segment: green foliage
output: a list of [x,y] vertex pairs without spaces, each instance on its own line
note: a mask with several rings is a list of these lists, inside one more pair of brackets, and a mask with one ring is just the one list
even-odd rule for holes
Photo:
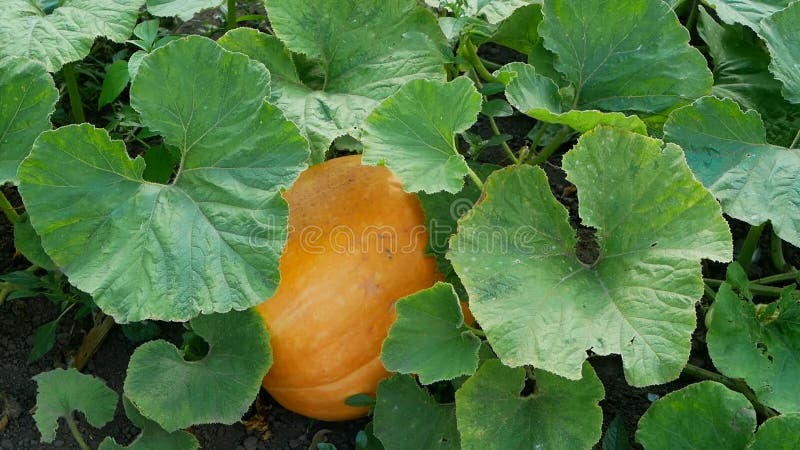
[[142,450],[159,449],[182,450],[196,450],[199,446],[199,442],[192,434],[186,431],[180,430],[170,433],[166,432],[156,423],[141,415],[127,398],[123,396],[123,404],[126,414],[131,422],[137,427],[141,429],[141,433],[137,437],[130,445],[124,446],[117,444],[113,438],[108,437],[104,439],[99,446],[99,450]]
[[544,448],[560,450],[589,449],[599,440],[602,423],[602,412],[598,404],[604,395],[603,387],[589,363],[583,363],[581,380],[575,381],[565,379],[542,370],[533,370],[535,386],[533,394],[523,397],[519,396],[526,382],[526,371],[522,368],[509,368],[494,359],[485,362],[474,376],[467,380],[456,394],[456,416],[463,450],[502,450],[516,448]]
[[271,365],[272,359],[268,335],[261,318],[254,310],[199,316],[191,321],[193,332],[207,342],[209,349],[207,354],[199,360],[187,361],[184,353],[170,343],[161,340],[148,342],[137,348],[130,360],[124,387],[125,393],[139,412],[169,433],[199,423],[234,423],[241,418],[259,391],[261,380]]
[[622,353],[627,382],[639,387],[676,379],[688,357],[690,338],[695,326],[694,303],[702,294],[699,259],[705,257],[722,261],[731,260],[730,232],[715,201],[692,176],[678,147],[618,129],[599,128],[584,135],[574,149],[565,155],[563,164],[570,180],[577,186],[583,223],[596,228],[600,254],[596,261],[581,261],[575,251],[577,239],[567,220],[567,210],[553,198],[543,170],[524,166],[496,171],[486,183],[485,199],[459,222],[459,232],[447,253],[470,295],[470,307],[501,360],[512,367],[530,364],[571,379],[579,379],[587,348],[599,354]]
[[34,376],[38,388],[34,417],[37,427],[41,434],[43,442],[51,443],[54,439],[59,417],[71,418],[74,411],[81,411],[91,425],[98,428],[112,420],[117,406],[118,398],[117,394],[106,386],[104,382],[94,377],[83,374],[74,369],[57,369]]
[[698,179],[719,199],[726,214],[754,225],[758,225],[770,220],[778,236],[795,245],[800,245],[800,217],[793,211],[800,202],[800,192],[796,188],[796,175],[800,167],[800,150],[791,150],[768,144],[763,124],[757,112],[751,111],[743,112],[736,103],[728,99],[720,100],[713,97],[704,97],[689,106],[674,111],[664,126],[665,137],[669,140],[677,143],[684,148],[688,162]]
[[726,283],[720,287],[706,320],[708,329],[707,337],[709,353],[716,367],[724,374],[732,378],[743,378],[753,390],[761,402],[783,413],[800,412],[800,399],[796,394],[796,383],[800,375],[800,301],[789,290],[775,302],[754,304],[751,300],[742,299],[733,292],[730,285]]
[[[307,156],[306,144],[295,127],[263,99],[269,94],[269,72],[243,55],[227,52],[208,39],[192,37],[165,46],[145,58],[131,88],[131,104],[141,114],[143,123],[180,149],[183,161],[174,182],[164,185],[143,180],[144,160],[129,158],[121,141],[112,141],[106,131],[87,125],[68,126],[42,134],[20,171],[20,191],[46,251],[77,287],[91,294],[102,309],[121,323],[146,319],[186,320],[203,313],[245,309],[272,295],[277,284],[277,263],[286,236],[287,207],[279,192],[296,178]],[[191,83],[184,78],[191,72]]]
[[457,450],[461,448],[456,422],[455,407],[451,404],[440,404],[418,385],[412,376],[398,374],[380,383],[378,391],[378,400],[375,407],[374,431],[386,450],[447,449]]
[[145,0],[65,0],[50,13],[40,10],[36,0],[6,0],[0,11],[0,56],[24,56],[43,63],[48,72],[56,72],[65,64],[82,59],[88,55],[93,43],[98,36],[103,36],[115,42],[123,42],[128,39],[136,22],[139,9]]
[[760,34],[769,48],[772,59],[770,69],[776,78],[783,83],[783,96],[789,101],[796,104],[800,103],[800,72],[798,68],[800,64],[800,46],[796,44],[800,41],[800,27],[797,26],[800,21],[800,4],[794,2],[786,8],[774,14],[762,21]]
[[755,411],[743,395],[728,389],[719,383],[703,381],[668,394],[655,402],[641,418],[636,436],[637,441],[650,450],[679,450],[688,449],[696,450],[714,448],[735,450],[745,449],[755,429],[756,423]]
[[471,375],[477,370],[480,341],[473,333],[466,328],[457,296],[451,285],[438,282],[435,286],[399,300],[396,304],[398,316],[383,345],[381,358],[387,370],[408,374],[418,374],[420,382],[426,385],[437,381],[448,380],[464,375]]
[[425,80],[416,80],[408,83],[377,107],[364,123],[363,144],[363,163],[372,165],[385,164],[403,181],[404,189],[409,192],[421,191],[431,193],[443,190],[452,193],[460,192],[469,169],[463,157],[459,154],[456,144],[456,134],[467,130],[476,120],[481,107],[481,98],[470,79],[461,77],[448,83]]
[[10,181],[17,184],[17,169],[23,158],[28,155],[35,139],[41,132],[51,128],[50,115],[53,113],[58,94],[51,76],[46,71],[43,65],[35,61],[19,57],[0,59],[0,184]]

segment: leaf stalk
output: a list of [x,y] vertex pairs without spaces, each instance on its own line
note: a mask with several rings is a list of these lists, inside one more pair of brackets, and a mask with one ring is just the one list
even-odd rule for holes
[[227,29],[229,30],[233,29],[237,26],[236,7],[236,0],[227,0]]
[[0,207],[8,220],[12,224],[16,224],[19,220],[19,215],[14,208],[10,203],[8,199],[2,191],[0,191]]
[[72,413],[66,415],[66,421],[71,432],[74,438],[81,449],[82,450],[91,450],[85,441],[77,428],[77,424]]
[[558,134],[543,148],[541,152],[538,152],[529,163],[532,165],[538,165],[546,161],[567,139],[570,134],[570,128],[566,126],[562,126],[562,127]]
[[774,410],[759,402],[756,395],[744,380],[730,378],[725,376],[691,364],[687,364],[682,372],[688,376],[697,379],[714,381],[722,384],[731,389],[744,395],[753,406],[760,416],[766,419],[779,415]]
[[68,95],[73,117],[75,123],[81,123],[86,122],[85,114],[83,108],[81,97],[74,68],[74,63],[68,63],[62,67],[62,74],[65,80]]
[[758,245],[759,240],[766,225],[766,222],[760,225],[755,225],[751,226],[740,251],[739,257],[737,259],[746,273],[748,271],[752,261],[754,253]]

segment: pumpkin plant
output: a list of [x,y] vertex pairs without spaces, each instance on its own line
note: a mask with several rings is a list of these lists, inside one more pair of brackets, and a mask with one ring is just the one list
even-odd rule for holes
[[[603,355],[619,355],[625,384],[643,388],[679,380],[683,387],[653,401],[630,437],[647,448],[792,448],[800,438],[800,407],[792,390],[799,375],[798,273],[787,251],[800,245],[797,175],[800,131],[799,35],[800,1],[564,0],[419,1],[409,0],[264,0],[269,27],[232,29],[215,41],[204,37],[158,38],[158,22],[144,21],[135,28],[137,52],[128,62],[130,104],[152,144],[143,155],[95,124],[83,123],[49,129],[56,93],[49,73],[85,55],[96,33],[120,42],[130,37],[137,12],[119,11],[100,1],[90,12],[104,11],[67,52],[48,45],[3,46],[0,62],[0,176],[18,185],[26,213],[21,219],[8,201],[0,205],[23,237],[20,250],[39,266],[62,274],[119,324],[151,320],[185,322],[195,345],[178,348],[163,340],[144,343],[131,356],[122,396],[125,412],[142,431],[140,444],[193,448],[200,444],[183,430],[197,423],[235,423],[246,411],[261,386],[285,407],[321,421],[373,416],[357,443],[358,448],[413,449],[589,448],[627,441],[611,435],[624,428],[615,421],[603,437],[605,389],[595,364]],[[38,424],[45,440],[53,438],[53,422],[62,415],[80,443],[72,411],[79,410],[97,427],[112,416],[118,398],[98,380],[71,370],[40,374]],[[1,12],[0,44],[30,19],[57,30],[89,20],[77,0],[43,11],[35,1],[17,0],[21,12]],[[223,1],[149,0],[151,15],[185,17]],[[529,130],[512,137],[501,127],[506,116],[524,120]],[[490,48],[514,49],[514,61],[492,62]],[[697,351],[709,350],[706,368],[688,362]],[[235,2],[227,1],[228,29],[236,23]],[[701,417],[709,427],[694,432]],[[109,439],[102,448],[120,447]]]

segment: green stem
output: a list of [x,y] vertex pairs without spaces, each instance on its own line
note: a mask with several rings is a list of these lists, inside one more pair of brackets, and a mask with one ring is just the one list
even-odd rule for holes
[[797,134],[788,148],[791,149],[795,148],[795,147],[799,142],[800,144],[800,130],[798,130]]
[[467,329],[477,336],[481,338],[486,338],[486,335],[484,331],[474,327],[467,325],[465,325]]
[[469,38],[462,38],[461,43],[462,47],[464,50],[463,54],[466,59],[472,66],[480,77],[482,79],[487,82],[496,83],[501,82],[488,71],[477,54],[477,47],[473,44]]
[[66,420],[69,428],[74,438],[78,444],[81,450],[91,450],[83,438],[78,429],[74,417],[72,413],[66,415]]
[[796,270],[794,267],[787,263],[784,257],[783,250],[782,241],[779,236],[777,236],[773,227],[771,231],[770,240],[770,252],[773,265],[780,272],[792,272]]
[[733,390],[742,394],[748,399],[755,409],[762,417],[766,419],[777,416],[776,412],[759,402],[755,394],[749,386],[742,380],[729,378],[720,374],[695,366],[691,364],[687,364],[683,371],[684,374],[693,378],[703,380],[710,380],[720,383]]
[[537,153],[530,162],[531,165],[537,165],[542,163],[548,159],[567,139],[570,134],[570,128],[562,125],[560,132],[543,148],[541,152]]
[[10,203],[8,199],[2,191],[0,191],[0,207],[10,223],[13,224],[17,223],[19,219],[19,215],[14,208]]
[[766,222],[760,225],[755,225],[751,226],[746,237],[737,260],[746,273],[748,271],[752,261],[753,255],[757,247],[761,235],[766,225]]
[[695,28],[697,20],[698,12],[698,0],[693,0],[691,8],[690,13],[685,26],[691,32]]
[[704,291],[705,295],[710,298],[712,302],[716,302],[716,294],[714,290],[706,283],[704,283]]
[[[776,297],[780,297],[784,289],[778,287],[766,286],[759,284],[753,283],[749,283],[747,286],[750,291],[754,294],[763,296]],[[721,285],[724,281],[715,279],[704,278],[703,281],[709,286],[713,287],[717,287]]]
[[65,81],[73,117],[76,123],[82,123],[86,121],[82,103],[82,101],[78,86],[77,79],[74,69],[74,63],[70,63],[62,66],[62,74],[64,77]]
[[236,7],[236,0],[227,0],[227,29],[230,30],[237,26]]
[[[513,152],[507,143],[504,140],[501,144],[502,147],[507,156],[511,159],[514,164],[519,164],[519,160]],[[495,120],[492,116],[487,116],[491,128],[495,136],[499,136],[501,134]]]
[[800,271],[794,271],[773,275],[754,280],[751,282],[758,284],[768,284],[786,281],[797,281],[800,276]]
[[487,69],[496,70],[497,70],[503,67],[503,66],[492,61],[487,60],[483,58],[480,58],[480,59],[482,63]]
[[468,174],[476,186],[482,191],[483,191],[483,183],[478,175],[468,166],[467,165]]
[[15,289],[13,285],[6,285],[1,289],[0,290],[0,307],[4,303],[10,293],[14,291]]

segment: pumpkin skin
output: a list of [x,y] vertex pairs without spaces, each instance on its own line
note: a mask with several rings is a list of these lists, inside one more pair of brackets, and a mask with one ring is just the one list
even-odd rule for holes
[[348,420],[366,415],[368,408],[347,406],[344,401],[350,396],[361,393],[375,395],[379,381],[389,376],[380,360],[381,347],[396,316],[394,304],[398,299],[431,286],[441,278],[433,258],[424,254],[428,238],[423,211],[417,197],[403,191],[401,182],[386,167],[362,166],[358,154],[331,160],[307,169],[284,195],[289,205],[289,235],[279,265],[281,279],[275,295],[257,307],[270,333],[274,362],[262,384],[275,400],[288,409],[311,418],[329,421]]

